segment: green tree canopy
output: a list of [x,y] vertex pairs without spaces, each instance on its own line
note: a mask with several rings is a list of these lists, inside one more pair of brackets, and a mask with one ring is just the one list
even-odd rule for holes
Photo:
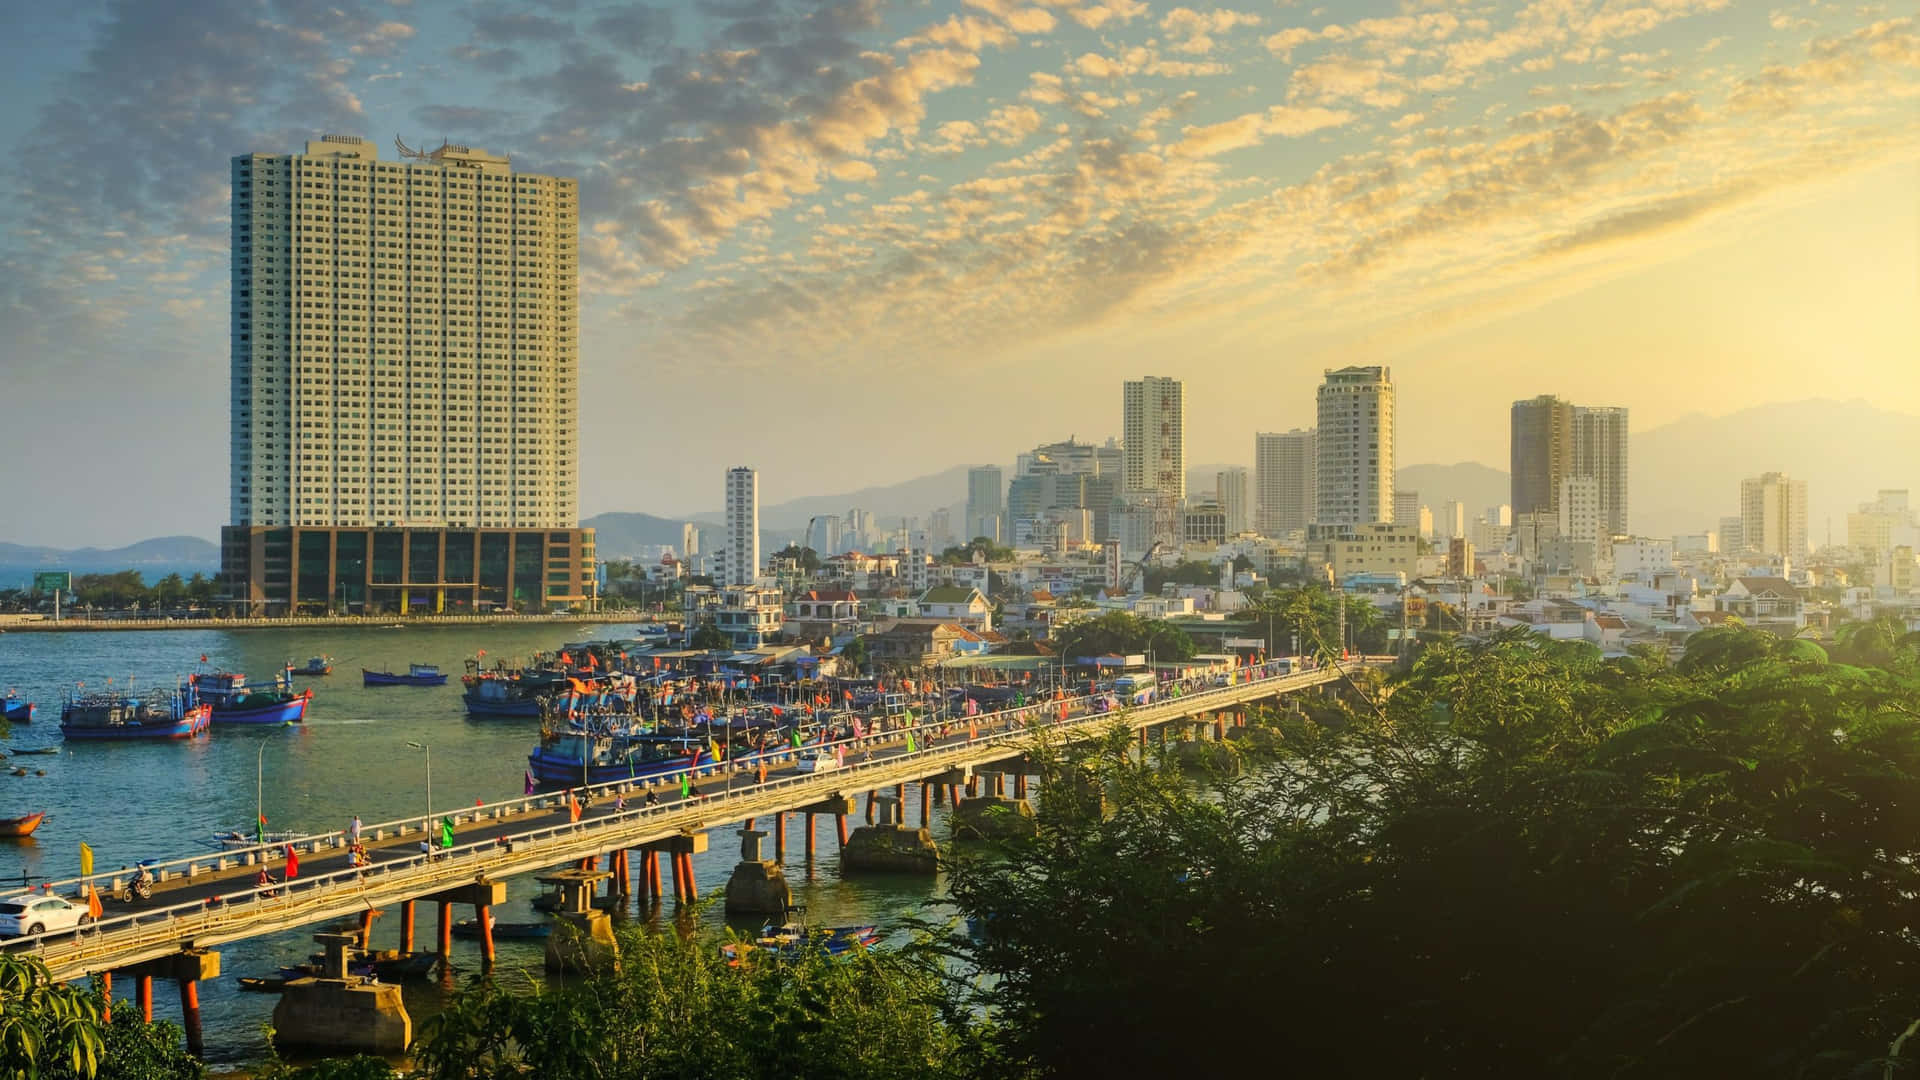
[[688,647],[693,649],[716,650],[732,648],[731,638],[711,621],[704,621],[694,630],[688,641]]
[[1108,612],[1094,618],[1074,622],[1056,633],[1055,640],[1061,655],[1073,660],[1109,654],[1134,654],[1151,652],[1156,660],[1183,660],[1191,658],[1196,651],[1193,641],[1182,629],[1162,620],[1143,619],[1125,612]]

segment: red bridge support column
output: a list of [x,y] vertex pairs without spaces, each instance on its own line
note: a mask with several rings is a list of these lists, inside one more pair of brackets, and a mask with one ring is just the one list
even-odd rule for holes
[[415,936],[415,900],[406,900],[401,903],[401,941],[400,950],[404,953],[410,953],[414,950]]
[[804,861],[810,865],[814,862],[816,851],[816,821],[814,813],[805,813],[804,818],[805,827],[804,842]]
[[179,982],[182,1017],[187,1049],[190,1055],[196,1058],[204,1058],[204,1039],[197,986],[197,980],[186,979]]
[[153,977],[149,975],[141,975],[136,978],[136,997],[143,1017],[143,1021],[150,1024],[153,1020]]
[[111,1024],[113,994],[112,996],[112,971],[107,971],[100,974],[100,987],[105,1002],[102,1012],[102,1019],[106,1024]]
[[438,951],[443,966],[450,963],[452,936],[452,928],[451,901],[438,901],[437,906],[437,929]]

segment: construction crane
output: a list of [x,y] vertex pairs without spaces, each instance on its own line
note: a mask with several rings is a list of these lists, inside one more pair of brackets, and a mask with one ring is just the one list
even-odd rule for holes
[[1121,575],[1117,585],[1118,591],[1123,594],[1131,593],[1137,580],[1143,582],[1145,569],[1154,556],[1164,545],[1159,541],[1154,541],[1143,557],[1138,561],[1127,566]]

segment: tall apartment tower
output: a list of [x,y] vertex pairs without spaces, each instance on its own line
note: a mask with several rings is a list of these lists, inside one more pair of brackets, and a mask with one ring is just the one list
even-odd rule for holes
[[1574,408],[1570,403],[1549,394],[1513,403],[1510,412],[1510,476],[1512,512],[1516,514],[1557,510],[1563,480],[1574,472]]
[[[229,602],[254,614],[280,610],[447,611],[499,606],[529,611],[590,598],[579,568],[554,562],[591,563],[591,532],[577,533],[578,195],[574,179],[514,173],[506,157],[452,144],[424,154],[401,146],[399,160],[382,161],[373,142],[328,134],[296,154],[251,153],[231,158],[230,524],[223,532],[223,578]],[[552,530],[556,551],[544,550],[547,540],[525,530]]]
[[1314,521],[1319,524],[1352,525],[1392,521],[1395,474],[1395,397],[1390,368],[1378,366],[1352,366],[1326,372],[1317,394],[1317,503]]
[[723,566],[723,584],[734,586],[753,584],[758,576],[760,564],[757,471],[747,467],[734,467],[727,472],[725,507],[726,543]]
[[1249,531],[1252,526],[1251,488],[1249,470],[1243,466],[1231,466],[1216,473],[1216,497],[1225,515],[1225,532],[1228,537]]
[[1162,496],[1176,503],[1185,496],[1184,419],[1183,383],[1176,379],[1151,376],[1123,383],[1123,492],[1128,495]]
[[1256,509],[1255,529],[1266,537],[1283,538],[1292,531],[1303,531],[1314,521],[1317,492],[1316,473],[1317,469],[1316,434],[1313,429],[1296,429],[1283,433],[1257,433],[1255,447]]
[[968,493],[965,528],[967,541],[983,536],[997,543],[1002,541],[999,525],[1004,508],[1003,497],[1006,490],[1002,468],[996,466],[970,467],[968,474]]
[[1599,489],[1603,533],[1609,536],[1629,533],[1628,456],[1628,412],[1627,408],[1577,406],[1549,394],[1513,403],[1511,410],[1510,442],[1511,512],[1559,512],[1559,500],[1567,477],[1583,476],[1595,479]]
[[1767,472],[1758,477],[1745,479],[1741,483],[1741,539],[1746,549],[1766,555],[1783,556],[1795,562],[1804,562],[1809,552],[1807,526],[1807,489],[1805,480],[1792,479],[1785,473]]
[[1416,525],[1419,519],[1421,506],[1420,495],[1416,489],[1395,489],[1393,523],[1404,525]]

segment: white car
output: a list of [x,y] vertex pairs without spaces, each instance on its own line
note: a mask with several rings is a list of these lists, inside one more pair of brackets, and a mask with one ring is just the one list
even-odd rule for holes
[[798,773],[816,773],[831,770],[838,767],[837,759],[833,755],[817,750],[808,750],[801,753],[795,760],[794,767]]
[[72,929],[91,923],[92,919],[87,908],[72,903],[61,897],[48,895],[35,897],[27,896],[0,901],[0,936],[21,936]]

